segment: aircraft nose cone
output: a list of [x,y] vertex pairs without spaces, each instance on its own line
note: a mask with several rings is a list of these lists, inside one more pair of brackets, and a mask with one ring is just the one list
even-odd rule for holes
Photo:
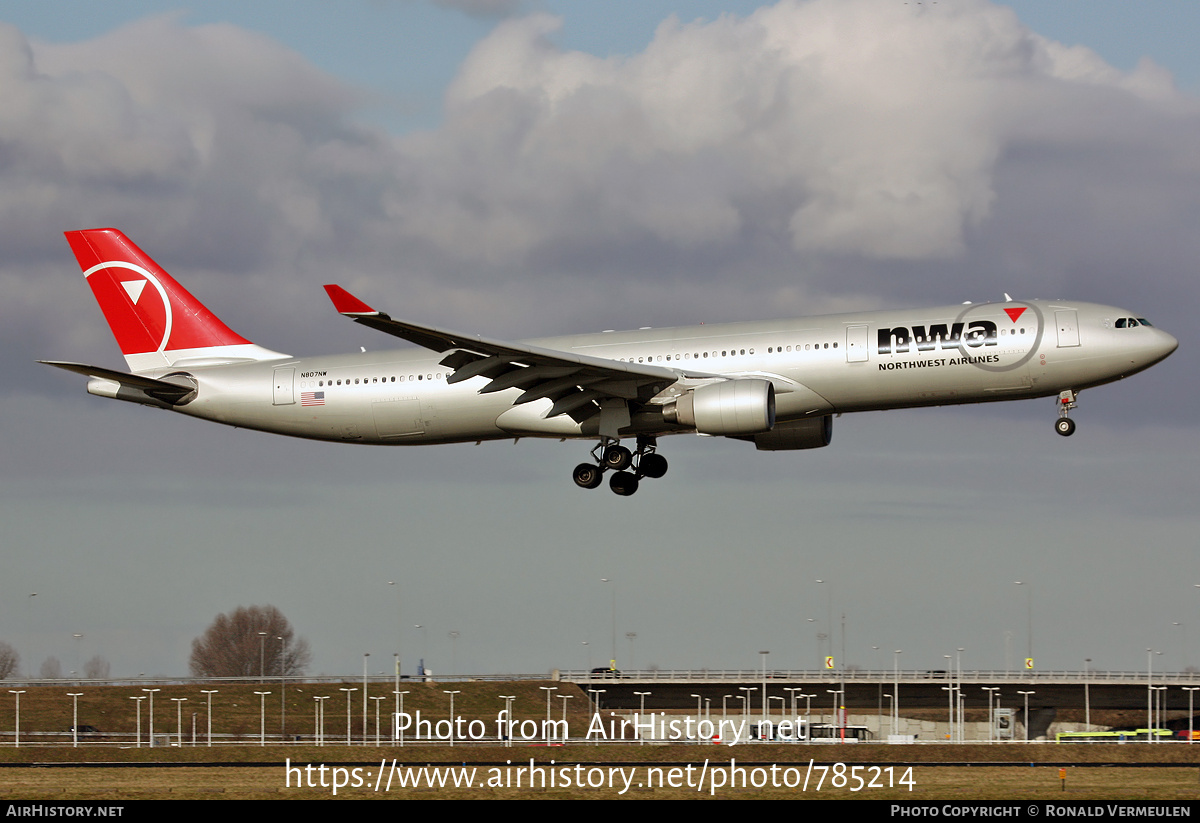
[[1178,348],[1178,341],[1173,335],[1157,329],[1160,340],[1157,347],[1158,355],[1158,360],[1164,359],[1172,353]]

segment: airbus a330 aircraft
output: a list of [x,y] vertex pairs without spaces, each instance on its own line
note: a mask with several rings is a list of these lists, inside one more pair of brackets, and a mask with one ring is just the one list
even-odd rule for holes
[[1056,396],[1058,434],[1071,435],[1078,391],[1130,376],[1164,359],[1178,347],[1175,338],[1127,310],[1087,303],[1035,300],[972,304],[758,322],[600,333],[523,342],[499,341],[393,319],[335,285],[324,286],[338,312],[366,326],[416,344],[422,348],[298,358],[261,348],[232,331],[118,230],[67,231],[66,237],[133,373],[68,362],[41,361],[86,376],[92,394],[168,409],[224,424],[311,439],[385,445],[434,444],[526,437],[572,438],[595,441],[591,460],[574,468],[574,482],[595,489],[610,471],[610,488],[620,496],[636,493],[640,479],[663,477],[668,461],[656,451],[658,437],[685,432],[751,441],[759,450],[805,450],[830,444],[833,416],[851,412]]

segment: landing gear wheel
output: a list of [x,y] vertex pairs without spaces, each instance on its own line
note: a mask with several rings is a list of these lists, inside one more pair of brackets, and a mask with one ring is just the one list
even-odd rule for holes
[[619,445],[614,445],[606,448],[603,454],[603,462],[605,467],[617,471],[623,471],[629,467],[632,463],[632,453],[626,448]]
[[603,470],[598,466],[591,464],[586,463],[577,465],[573,471],[573,479],[576,484],[582,488],[591,489],[597,488],[601,484],[603,476]]
[[1055,428],[1057,433],[1062,436],[1070,436],[1075,432],[1076,426],[1075,422],[1069,418],[1064,417],[1058,419],[1055,424]]
[[636,475],[623,471],[613,473],[609,484],[612,491],[619,496],[629,496],[635,493],[638,489],[639,481]]
[[668,467],[668,463],[666,458],[656,453],[649,453],[643,455],[640,459],[638,467],[639,474],[645,477],[656,479],[662,477],[666,474]]

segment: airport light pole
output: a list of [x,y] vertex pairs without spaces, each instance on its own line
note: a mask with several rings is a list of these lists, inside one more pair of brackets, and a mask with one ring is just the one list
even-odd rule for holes
[[1193,700],[1194,696],[1193,694],[1199,687],[1181,687],[1188,692],[1189,700],[1189,714],[1188,741],[1189,745],[1194,742],[1193,711]]
[[568,694],[556,695],[556,697],[563,700],[562,709],[562,720],[564,735],[563,741],[565,745],[569,740],[569,733],[567,723],[567,702],[569,699],[573,699],[574,695]]
[[516,695],[499,695],[505,702],[504,716],[505,722],[501,730],[505,748],[512,746],[511,736],[511,732],[513,724],[512,713],[512,702],[516,699]]
[[265,696],[272,693],[269,691],[256,691],[254,693],[260,696],[260,746],[265,747]]
[[143,688],[142,691],[149,693],[148,714],[148,742],[150,747],[154,747],[153,730],[153,697],[154,693],[160,691],[160,688]]
[[[827,692],[833,695],[833,709],[834,713],[833,718],[834,721],[833,728],[840,728],[841,722],[838,712],[839,697],[844,694],[843,690],[827,690]],[[844,733],[841,737],[844,743]]]
[[450,747],[454,747],[454,727],[455,723],[454,710],[454,696],[459,693],[461,693],[461,690],[443,690],[446,694],[450,695]]
[[207,747],[211,747],[212,743],[211,734],[212,736],[211,708],[211,695],[218,692],[214,689],[212,690],[201,690],[202,693],[206,695],[207,701]]
[[751,705],[751,700],[750,696],[753,691],[757,690],[757,687],[739,687],[739,690],[745,692],[743,708],[743,720],[748,722],[748,712]]
[[409,693],[409,690],[397,690],[395,693],[397,698],[396,707],[396,716],[395,720],[396,730],[396,734],[400,746],[403,747],[404,743],[403,727],[400,725],[403,712],[403,696]]
[[801,694],[800,697],[806,700],[805,728],[807,739],[811,740],[811,698],[818,696],[815,694]]
[[371,700],[375,701],[375,708],[376,744],[377,748],[381,744],[380,731],[380,701],[385,700],[387,695],[382,696],[372,696]]
[[78,743],[78,697],[84,693],[68,693],[68,696],[72,696],[73,700],[73,725],[72,729],[73,735],[73,747],[77,747]]
[[[781,706],[781,717],[786,717],[787,699],[782,696],[770,696],[767,700],[780,700]],[[778,728],[778,724],[774,724],[774,728]],[[769,711],[768,713],[768,719],[769,717]]]
[[182,698],[174,697],[170,700],[177,703],[177,743],[182,748],[182,702],[186,702],[189,698]]
[[260,639],[260,685],[265,684],[265,640],[268,635],[267,631],[258,631],[258,635]]
[[1157,686],[1150,687],[1155,694],[1155,722],[1151,729],[1150,742],[1158,742],[1158,736],[1152,732],[1164,726],[1163,709],[1165,702],[1165,691],[1169,688],[1165,685]]
[[136,747],[141,748],[141,701],[145,700],[147,696],[143,695],[141,696],[131,696],[129,699],[136,701],[137,711],[137,740]]
[[557,687],[549,686],[541,686],[540,689],[546,691],[546,719],[545,738],[548,746],[550,742],[551,704],[551,693],[557,690]]
[[993,700],[994,692],[999,691],[1000,687],[981,687],[984,691],[988,692],[988,743],[993,742],[994,719],[993,710]]
[[317,706],[317,727],[316,731],[317,741],[317,745],[323,747],[324,743],[324,702],[331,696],[313,696]]
[[347,703],[347,722],[346,743],[348,747],[351,743],[351,702],[352,692],[357,690],[357,687],[341,687],[338,689],[346,693]]

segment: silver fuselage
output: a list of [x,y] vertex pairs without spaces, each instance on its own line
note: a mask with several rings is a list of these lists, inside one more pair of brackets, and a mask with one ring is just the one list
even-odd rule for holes
[[[1086,302],[1026,301],[831,315],[796,319],[600,333],[529,341],[538,347],[679,370],[681,387],[718,376],[767,378],[774,385],[777,422],[848,412],[1045,397],[1119,380],[1161,361],[1178,346],[1173,336],[1143,323],[1119,327],[1133,312]],[[577,423],[568,414],[545,418],[550,400],[513,406],[519,388],[480,395],[484,376],[448,385],[449,369],[438,364],[443,354],[414,348],[230,365],[163,368],[148,376],[187,372],[198,384],[195,399],[175,409],[185,414],[235,426],[312,439],[393,445],[461,442],[525,436],[596,437],[596,421]],[[657,403],[674,395],[669,390],[636,411],[622,436],[673,434],[691,430],[665,420]]]

